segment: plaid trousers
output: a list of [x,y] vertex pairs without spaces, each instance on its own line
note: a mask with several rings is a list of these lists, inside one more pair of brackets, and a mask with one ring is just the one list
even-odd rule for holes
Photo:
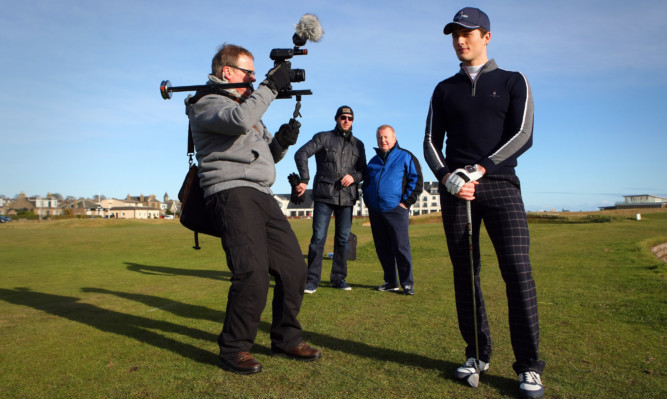
[[[479,277],[481,265],[479,242],[479,235],[482,219],[493,244],[505,284],[508,303],[511,342],[516,361],[513,366],[516,373],[535,371],[541,374],[545,363],[539,360],[539,326],[535,283],[532,277],[529,255],[529,234],[526,215],[521,195],[519,178],[514,175],[487,175],[481,179],[476,187],[475,200],[471,202],[472,212],[474,274],[475,283],[480,361],[489,362],[492,351],[491,337]],[[460,331],[466,344],[466,357],[475,357],[475,347],[471,274],[470,269],[470,250],[468,242],[466,202],[450,194],[441,186],[441,202],[443,223],[451,261],[453,266],[455,297]]]

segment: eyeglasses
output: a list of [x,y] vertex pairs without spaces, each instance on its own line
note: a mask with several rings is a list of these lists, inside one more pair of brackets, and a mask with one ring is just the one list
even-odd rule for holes
[[228,66],[239,70],[243,72],[249,76],[250,77],[254,77],[255,75],[255,71],[250,70],[238,67],[239,66],[229,65]]
[[353,116],[342,115],[341,117],[340,115],[340,119],[343,121],[348,120],[351,122],[352,122],[354,118],[353,117]]

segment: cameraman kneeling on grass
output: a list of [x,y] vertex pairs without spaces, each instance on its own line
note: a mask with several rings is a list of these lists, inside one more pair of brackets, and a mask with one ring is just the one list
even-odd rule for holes
[[[255,78],[253,55],[247,50],[236,45],[224,44],[214,57],[207,87],[186,99],[186,113],[189,118],[199,169],[200,184],[204,192],[207,211],[216,223],[232,276],[223,328],[218,340],[223,369],[243,374],[258,373],[263,367],[249,352],[256,337],[261,314],[265,306],[269,287],[269,275],[274,276],[273,320],[270,333],[272,353],[308,362],[321,357],[321,352],[305,343],[301,337],[302,330],[297,318],[301,306],[306,277],[306,267],[297,238],[272,195],[271,187],[276,177],[275,163],[283,158],[289,146],[296,142],[300,125],[295,119],[281,126],[274,138],[260,119],[280,91],[289,87],[290,63],[283,63],[270,70],[256,91],[252,89]],[[226,83],[248,83],[247,87],[223,89],[214,85]]]

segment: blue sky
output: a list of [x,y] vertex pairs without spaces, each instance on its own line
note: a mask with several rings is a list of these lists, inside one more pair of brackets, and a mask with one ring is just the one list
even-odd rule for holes
[[[0,128],[2,143],[0,194],[11,197],[23,191],[30,196],[50,193],[89,197],[99,193],[116,199],[139,194],[175,197],[187,169],[186,145],[187,123],[183,103],[186,93],[177,93],[167,102],[159,96],[159,83],[168,78],[174,86],[204,84],[212,56],[223,41],[241,45],[254,52],[256,69],[261,77],[273,65],[268,56],[271,48],[290,48],[294,26],[305,12],[318,15],[325,34],[319,43],[308,43],[309,55],[292,58],[293,67],[306,69],[307,81],[293,85],[295,89],[311,89],[315,95],[303,97],[301,137],[277,168],[276,193],[288,193],[287,175],[295,170],[293,153],[315,133],[333,128],[336,107],[346,104],[355,110],[354,134],[365,142],[369,159],[374,154],[376,126],[386,123],[395,126],[400,145],[419,156],[426,181],[435,179],[423,160],[422,141],[429,99],[436,84],[459,70],[450,39],[441,29],[462,6],[481,7],[491,17],[492,39],[487,52],[503,69],[523,71],[531,83],[536,109],[533,147],[519,159],[519,173],[527,210],[591,210],[623,200],[622,195],[649,194],[667,197],[667,43],[662,36],[667,29],[667,3],[641,0],[631,2],[586,0],[453,2],[449,1],[250,1],[129,1],[99,2],[64,0],[29,0],[3,3],[0,18],[0,72],[3,82],[0,92]],[[276,100],[262,119],[272,132],[291,117],[295,100]]]

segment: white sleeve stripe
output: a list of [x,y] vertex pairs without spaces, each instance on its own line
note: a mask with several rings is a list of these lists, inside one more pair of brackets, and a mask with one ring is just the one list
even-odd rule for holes
[[528,81],[524,75],[520,73],[524,80],[526,87],[526,99],[524,105],[524,111],[521,125],[517,133],[506,143],[493,154],[489,157],[496,166],[510,157],[518,151],[529,139],[532,134],[533,107],[531,105],[532,95]]
[[424,143],[424,153],[425,159],[431,169],[434,173],[439,170],[445,167],[444,163],[442,162],[441,157],[438,156],[439,150],[435,148],[431,139],[432,137],[433,113],[432,98],[429,105],[429,112],[428,114],[426,131]]

